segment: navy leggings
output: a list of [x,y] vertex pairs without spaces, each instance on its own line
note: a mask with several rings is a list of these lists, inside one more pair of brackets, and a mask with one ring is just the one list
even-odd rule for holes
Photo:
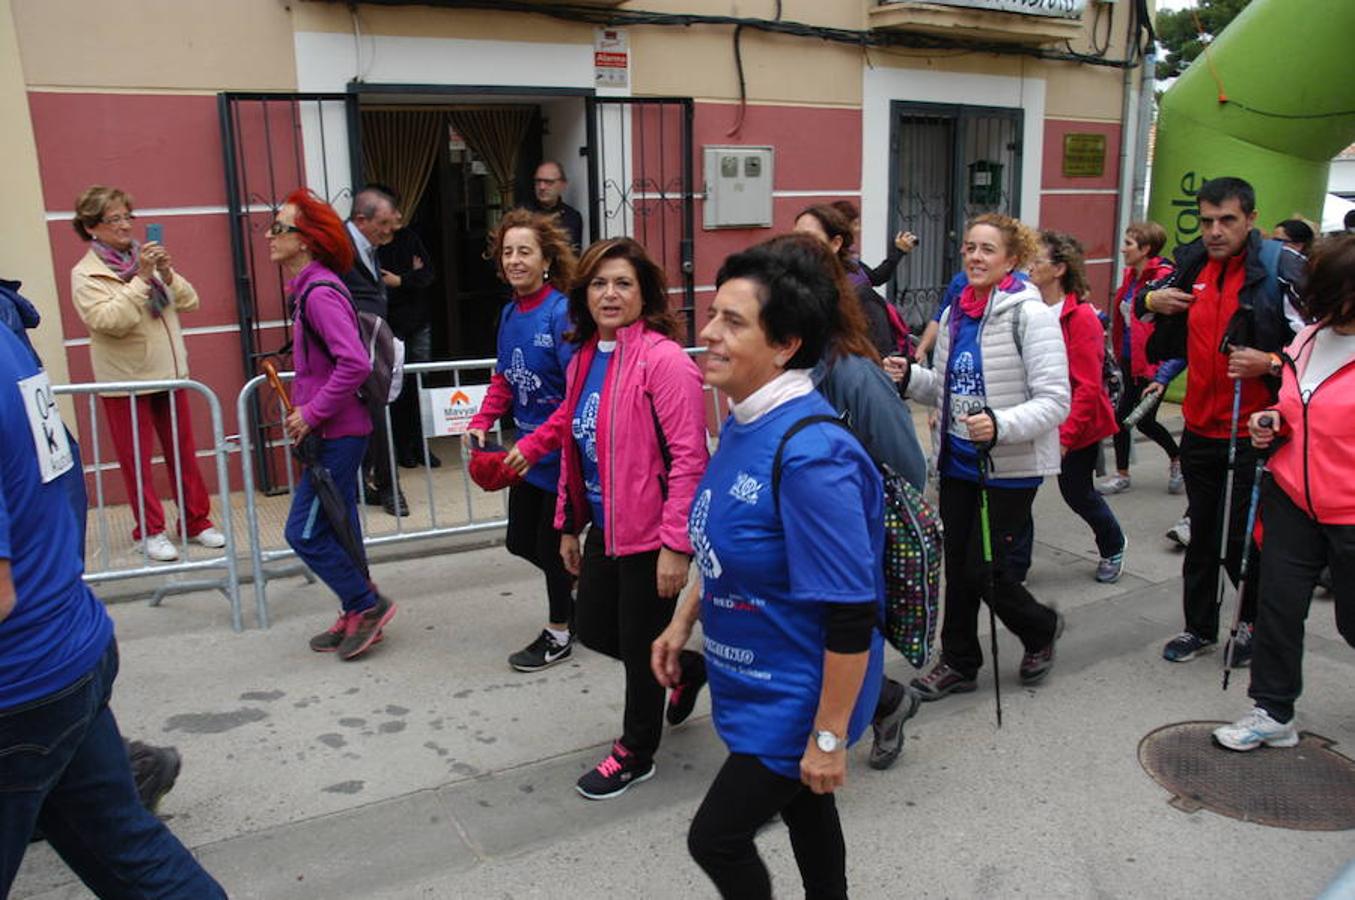
[[1071,450],[1064,456],[1058,481],[1059,489],[1066,504],[1092,528],[1100,555],[1103,559],[1124,551],[1125,538],[1114,514],[1100,493],[1094,488],[1093,480],[1098,444],[1094,443],[1080,449]]
[[[323,509],[315,491],[311,476],[307,469],[298,484],[285,529],[286,540],[302,560],[339,598],[344,612],[363,611],[375,605],[376,598],[364,569],[365,560],[354,560],[344,548]],[[357,478],[367,444],[367,437],[359,436],[321,440],[320,460],[330,473],[346,503],[353,534],[361,535],[357,499]]]

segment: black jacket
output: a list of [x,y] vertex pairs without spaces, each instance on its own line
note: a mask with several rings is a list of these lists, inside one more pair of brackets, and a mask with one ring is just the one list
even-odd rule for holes
[[[1303,280],[1303,273],[1285,258],[1294,254],[1279,254],[1278,289],[1273,296],[1267,289],[1267,273],[1261,258],[1263,239],[1260,232],[1253,229],[1249,235],[1246,250],[1244,283],[1238,297],[1239,307],[1227,328],[1228,339],[1232,344],[1278,353],[1293,339],[1293,333],[1285,316],[1285,300],[1293,298]],[[1174,250],[1175,271],[1171,276],[1151,284],[1137,296],[1135,314],[1142,317],[1149,312],[1144,304],[1150,290],[1172,287],[1189,292],[1209,259],[1202,240],[1197,239]],[[1155,317],[1155,329],[1147,343],[1146,354],[1150,362],[1186,357],[1189,311],[1176,315]]]
[[566,231],[570,238],[572,247],[576,254],[580,254],[583,247],[583,225],[581,213],[561,200],[555,207],[548,209],[541,207],[533,196],[523,207],[534,212],[555,215],[560,226]]
[[354,261],[352,267],[340,277],[348,289],[357,310],[363,312],[370,312],[385,318],[388,314],[388,302],[386,288],[383,282],[373,276],[354,241],[351,232],[345,229],[354,251]]
[[[401,284],[397,287],[387,287],[388,309],[387,320],[397,337],[407,340],[430,322],[429,293],[428,288],[434,283],[435,271],[429,253],[418,235],[409,226],[397,230],[392,241],[378,250],[378,257],[382,268],[400,276]],[[422,264],[418,269],[413,266],[416,256]]]

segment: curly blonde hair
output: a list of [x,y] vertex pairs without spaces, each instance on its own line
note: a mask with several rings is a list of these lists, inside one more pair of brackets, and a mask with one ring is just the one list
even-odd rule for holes
[[1017,219],[998,213],[984,213],[971,219],[966,223],[965,230],[966,235],[976,226],[985,225],[995,228],[1002,234],[1008,255],[1015,259],[1015,268],[1025,268],[1039,251],[1039,237],[1035,231]]
[[499,279],[506,282],[502,266],[502,253],[505,237],[508,231],[515,228],[525,228],[533,231],[547,264],[547,282],[562,293],[568,292],[573,284],[577,260],[571,246],[569,236],[559,225],[554,215],[538,213],[523,209],[515,209],[504,214],[495,230],[490,235],[484,258],[493,262]]

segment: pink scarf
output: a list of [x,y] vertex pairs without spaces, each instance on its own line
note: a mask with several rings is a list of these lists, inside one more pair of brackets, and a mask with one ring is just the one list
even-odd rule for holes
[[[992,292],[991,289],[980,298],[972,285],[966,285],[960,294],[959,303],[961,312],[969,318],[978,319],[982,318]],[[1010,292],[1014,287],[1018,286],[1018,282],[1014,274],[1008,273],[994,289]]]
[[[140,255],[140,242],[133,241],[129,251],[120,251],[98,240],[91,242],[96,254],[125,284],[138,274],[138,263]],[[153,274],[150,280],[150,309],[153,316],[159,318],[171,302],[167,288],[158,275]]]

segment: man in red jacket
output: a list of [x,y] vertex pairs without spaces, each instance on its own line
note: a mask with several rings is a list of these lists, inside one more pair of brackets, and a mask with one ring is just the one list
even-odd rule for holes
[[[1246,513],[1254,474],[1255,453],[1246,437],[1247,417],[1273,403],[1281,350],[1293,335],[1284,317],[1284,302],[1276,279],[1268,275],[1261,235],[1253,227],[1256,216],[1254,190],[1242,179],[1223,177],[1205,182],[1198,195],[1201,238],[1176,250],[1177,271],[1168,287],[1156,287],[1145,294],[1144,309],[1156,317],[1157,327],[1148,344],[1148,358],[1155,361],[1185,355],[1188,375],[1181,456],[1193,531],[1183,564],[1183,600],[1185,629],[1164,646],[1164,660],[1186,662],[1217,643],[1218,548],[1226,528],[1228,574],[1237,583]],[[1234,665],[1248,665],[1251,655],[1251,624],[1255,619],[1257,582],[1249,578],[1242,600],[1242,624],[1234,648]],[[1235,442],[1236,455],[1230,509],[1225,520],[1223,501],[1227,491],[1229,446]],[[1240,383],[1240,415],[1233,416],[1235,391]],[[1252,571],[1259,570],[1259,557],[1253,547]]]

